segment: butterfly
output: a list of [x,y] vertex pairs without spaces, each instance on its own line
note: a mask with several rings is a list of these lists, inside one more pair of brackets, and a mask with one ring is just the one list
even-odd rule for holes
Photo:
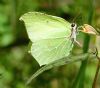
[[24,21],[27,32],[29,38],[32,43],[31,47],[30,52],[32,55],[36,60],[39,64],[40,66],[43,65],[48,64],[52,62],[68,56],[73,47],[73,43],[75,42],[79,44],[76,40],[77,29],[77,25],[74,23],[70,23],[62,18],[55,16],[49,15],[44,13],[36,12],[30,12],[26,13],[20,17],[20,20]]

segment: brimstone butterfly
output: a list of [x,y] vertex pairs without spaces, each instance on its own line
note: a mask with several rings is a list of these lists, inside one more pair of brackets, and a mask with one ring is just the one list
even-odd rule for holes
[[37,12],[29,12],[27,13],[22,16],[21,16],[20,20],[23,20],[25,24],[30,41],[31,39],[32,44],[30,52],[32,55],[36,60],[39,64],[40,66],[43,65],[52,63],[52,62],[62,58],[67,57],[70,53],[70,52],[72,49],[73,45],[73,41],[76,41],[76,27],[78,27],[74,23],[72,24],[68,22],[62,18],[56,16],[48,15],[43,13]]

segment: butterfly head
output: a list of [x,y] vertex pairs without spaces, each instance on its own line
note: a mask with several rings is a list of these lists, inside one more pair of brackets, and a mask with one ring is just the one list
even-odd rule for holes
[[77,24],[76,23],[72,23],[71,26],[72,29],[76,29],[77,28]]

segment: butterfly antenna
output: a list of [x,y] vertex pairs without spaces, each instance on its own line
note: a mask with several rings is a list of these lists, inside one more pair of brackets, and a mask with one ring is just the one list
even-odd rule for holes
[[76,19],[81,13],[80,11],[74,18],[72,21],[74,24]]

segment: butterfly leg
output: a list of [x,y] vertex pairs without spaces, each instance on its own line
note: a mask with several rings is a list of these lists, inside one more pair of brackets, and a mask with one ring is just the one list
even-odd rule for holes
[[72,40],[72,44],[75,43],[80,47],[82,47],[82,45],[74,38],[70,39]]
[[79,43],[79,42],[75,40],[74,42],[81,47],[83,46]]
[[75,39],[77,38],[72,38],[71,35],[66,38],[72,39],[70,40],[72,41],[71,45],[75,43],[78,45],[80,46],[78,47],[82,47],[82,45]]

